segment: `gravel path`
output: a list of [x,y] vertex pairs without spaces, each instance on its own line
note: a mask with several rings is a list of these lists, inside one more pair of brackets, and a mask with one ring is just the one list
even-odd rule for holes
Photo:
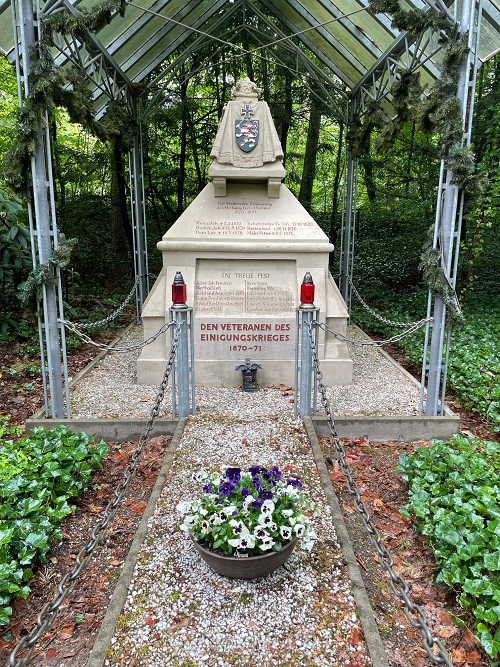
[[[199,415],[189,420],[172,463],[162,495],[150,520],[148,535],[139,555],[128,597],[107,653],[106,666],[117,667],[124,664],[153,667],[271,667],[344,667],[351,664],[361,667],[370,665],[357,616],[348,578],[312,453],[301,419],[293,417],[290,398],[275,390],[265,390],[254,394],[244,393],[236,389],[205,389],[200,400]],[[224,465],[248,468],[252,463],[270,467],[277,465],[291,475],[298,475],[321,511],[313,523],[318,538],[311,553],[297,547],[285,565],[269,576],[256,581],[230,580],[214,574],[200,558],[191,542],[178,528],[182,518],[174,508],[179,501],[196,497],[200,486],[191,480],[193,471]]]
[[[334,415],[384,415],[401,416],[418,414],[419,402],[419,388],[415,385],[375,348],[371,347],[349,344],[350,352],[354,362],[353,381],[351,385],[332,387],[327,390]],[[109,353],[99,365],[77,382],[71,392],[72,417],[79,419],[148,417],[157,391],[157,385],[138,385],[136,379],[136,363],[139,351],[127,353]],[[213,393],[206,388],[196,387],[197,412],[202,413],[210,410]],[[136,326],[131,329],[119,345],[142,341],[142,327]],[[171,416],[171,389],[167,389],[160,413],[163,417]],[[348,327],[348,338],[359,339],[364,335],[355,327]],[[220,390],[222,397],[230,390]]]

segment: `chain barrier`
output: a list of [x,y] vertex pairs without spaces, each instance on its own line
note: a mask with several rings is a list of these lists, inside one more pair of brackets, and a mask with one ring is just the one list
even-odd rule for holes
[[[79,550],[74,568],[63,577],[58,587],[58,595],[51,601],[45,604],[37,618],[37,624],[31,632],[22,638],[10,655],[9,667],[26,667],[31,661],[36,643],[51,627],[64,601],[72,594],[80,575],[90,560],[96,546],[104,543],[107,528],[113,519],[119,505],[123,499],[128,485],[135,474],[144,446],[146,445],[158,415],[178,347],[181,323],[171,322],[169,326],[175,326],[169,359],[144,433],[139,440],[137,445],[125,470],[123,478],[114,491],[114,497],[108,504],[104,512],[103,517],[93,529],[91,539]],[[18,658],[19,653],[28,648],[27,654],[22,658]]]
[[[373,524],[356,482],[353,477],[352,469],[346,459],[346,452],[337,433],[330,406],[327,396],[313,335],[313,323],[307,323],[310,344],[315,372],[322,403],[331,434],[330,457],[326,451],[326,461],[331,464],[334,460],[338,460],[348,488],[354,499],[354,504],[363,524],[369,535],[370,540],[376,551],[380,564],[389,575],[391,588],[396,596],[403,601],[405,615],[412,626],[418,630],[422,638],[422,645],[428,656],[435,664],[453,667],[445,648],[439,639],[434,638],[429,628],[425,614],[419,606],[411,602],[408,596],[409,590],[408,584],[404,578],[393,570],[394,561],[391,555],[381,541],[381,537],[377,527]],[[438,650],[437,655],[433,650],[435,646]]]
[[381,346],[396,342],[407,336],[412,334],[419,329],[426,325],[426,323],[432,321],[432,317],[426,318],[416,323],[408,329],[388,339],[378,341],[349,338],[339,333],[334,331],[324,323],[318,323],[318,326],[326,332],[330,333],[338,339],[344,342],[362,346],[381,347]]
[[[106,325],[115,319],[124,309],[128,304],[134,295],[138,285],[143,276],[138,276],[131,290],[123,302],[115,311],[105,318],[94,322],[77,324],[67,320],[59,320],[59,322],[74,331],[73,327],[80,329],[91,329]],[[146,275],[152,278],[156,277],[151,274]]]
[[74,333],[84,342],[94,346],[103,351],[111,351],[121,353],[125,353],[141,349],[152,343],[161,335],[166,332],[171,325],[171,323],[166,323],[154,334],[143,341],[126,345],[113,347],[93,340],[87,335],[80,330],[78,326],[70,322],[63,320],[57,320],[66,326],[66,328]]
[[429,319],[423,319],[418,321],[400,322],[393,321],[386,318],[381,315],[371,308],[363,299],[349,276],[346,276],[349,283],[356,297],[360,303],[365,309],[369,313],[376,319],[390,326],[398,328],[411,328],[415,326],[420,324],[421,322],[426,323]]

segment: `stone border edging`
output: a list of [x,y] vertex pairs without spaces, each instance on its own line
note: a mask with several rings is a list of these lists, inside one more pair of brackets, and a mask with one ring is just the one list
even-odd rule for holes
[[[37,427],[54,428],[60,425],[65,425],[75,432],[83,431],[97,438],[101,438],[108,442],[118,442],[137,441],[144,434],[148,420],[147,418],[109,419],[38,419],[32,418],[25,421],[26,433]],[[157,418],[150,434],[150,439],[161,435],[174,435],[176,431],[179,420],[172,418]]]
[[148,531],[148,521],[154,511],[164,485],[168,469],[181,438],[188,418],[182,418],[178,422],[174,435],[165,455],[161,468],[133,540],[127,555],[117,583],[113,592],[104,618],[97,635],[87,663],[86,667],[102,667],[106,657],[106,650],[109,645],[128,593],[138,555]]
[[[367,436],[373,441],[378,442],[396,441],[409,442],[434,439],[448,440],[460,430],[460,415],[430,417],[422,416],[333,416],[334,421],[340,438],[361,438]],[[313,417],[312,421],[317,435],[325,438],[331,434],[327,420],[323,417]]]
[[390,667],[387,657],[373,613],[368,596],[351,543],[348,532],[343,519],[342,512],[329,477],[317,437],[314,425],[310,417],[306,416],[303,419],[306,431],[310,441],[315,461],[324,491],[328,501],[334,526],[343,556],[348,566],[348,572],[357,609],[364,636],[373,667]]

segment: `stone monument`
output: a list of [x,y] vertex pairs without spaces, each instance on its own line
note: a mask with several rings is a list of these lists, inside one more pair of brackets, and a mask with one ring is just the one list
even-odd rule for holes
[[[236,84],[232,100],[226,105],[211,152],[210,182],[171,227],[157,246],[162,251],[163,267],[145,303],[142,314],[145,339],[156,333],[168,319],[172,284],[176,271],[181,272],[187,284],[188,304],[194,306],[195,376],[197,385],[233,387],[241,383],[241,374],[235,372],[235,366],[249,358],[263,367],[258,372],[259,385],[293,385],[296,309],[299,304],[300,285],[307,270],[312,274],[316,288],[315,305],[320,308],[320,319],[334,331],[345,335],[348,314],[343,300],[329,272],[329,255],[333,248],[324,232],[284,184],[283,152],[267,103],[258,99],[259,89],[248,78]],[[352,363],[346,345],[332,334],[320,330],[318,353],[325,384],[349,384],[352,380]],[[169,353],[169,335],[165,334],[143,349],[137,363],[138,382],[144,384],[160,383]]]

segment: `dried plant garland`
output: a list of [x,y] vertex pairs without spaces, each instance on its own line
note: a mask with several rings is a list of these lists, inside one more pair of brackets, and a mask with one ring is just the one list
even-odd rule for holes
[[[453,183],[464,191],[467,210],[473,209],[483,186],[476,169],[475,157],[471,149],[463,145],[462,107],[456,96],[460,67],[468,51],[468,36],[458,30],[458,25],[446,16],[431,9],[425,12],[417,9],[403,10],[397,0],[370,0],[370,9],[375,13],[384,13],[390,16],[393,26],[401,31],[417,34],[427,29],[440,30],[443,43],[443,58],[439,67],[440,75],[429,93],[425,96],[418,71],[404,72],[391,89],[394,118],[389,122],[377,103],[373,102],[366,109],[363,118],[354,122],[348,133],[349,148],[353,157],[361,157],[370,151],[373,131],[378,131],[378,136],[372,141],[378,152],[385,152],[391,148],[407,121],[414,120],[417,128],[427,134],[439,133],[441,141],[440,158],[444,160],[445,168],[453,173]],[[424,281],[431,292],[441,297],[449,310],[451,326],[462,326],[463,318],[456,293],[445,274],[439,249],[433,248],[432,239],[423,248],[420,266]]]
[[90,10],[80,10],[77,15],[54,14],[41,20],[41,40],[33,48],[38,58],[33,62],[29,76],[29,91],[18,114],[18,122],[14,134],[13,145],[6,155],[4,172],[6,181],[14,192],[26,196],[28,191],[30,162],[34,152],[40,128],[45,127],[48,116],[49,122],[58,106],[66,109],[72,122],[79,123],[103,141],[111,140],[118,141],[122,150],[127,150],[132,146],[136,125],[122,101],[114,100],[108,104],[106,113],[100,121],[95,120],[92,96],[85,71],[74,66],[63,69],[57,67],[51,52],[54,33],[65,35],[72,34],[83,39],[89,32],[96,32],[109,23],[116,12],[124,14],[126,3],[122,0],[102,0]]

